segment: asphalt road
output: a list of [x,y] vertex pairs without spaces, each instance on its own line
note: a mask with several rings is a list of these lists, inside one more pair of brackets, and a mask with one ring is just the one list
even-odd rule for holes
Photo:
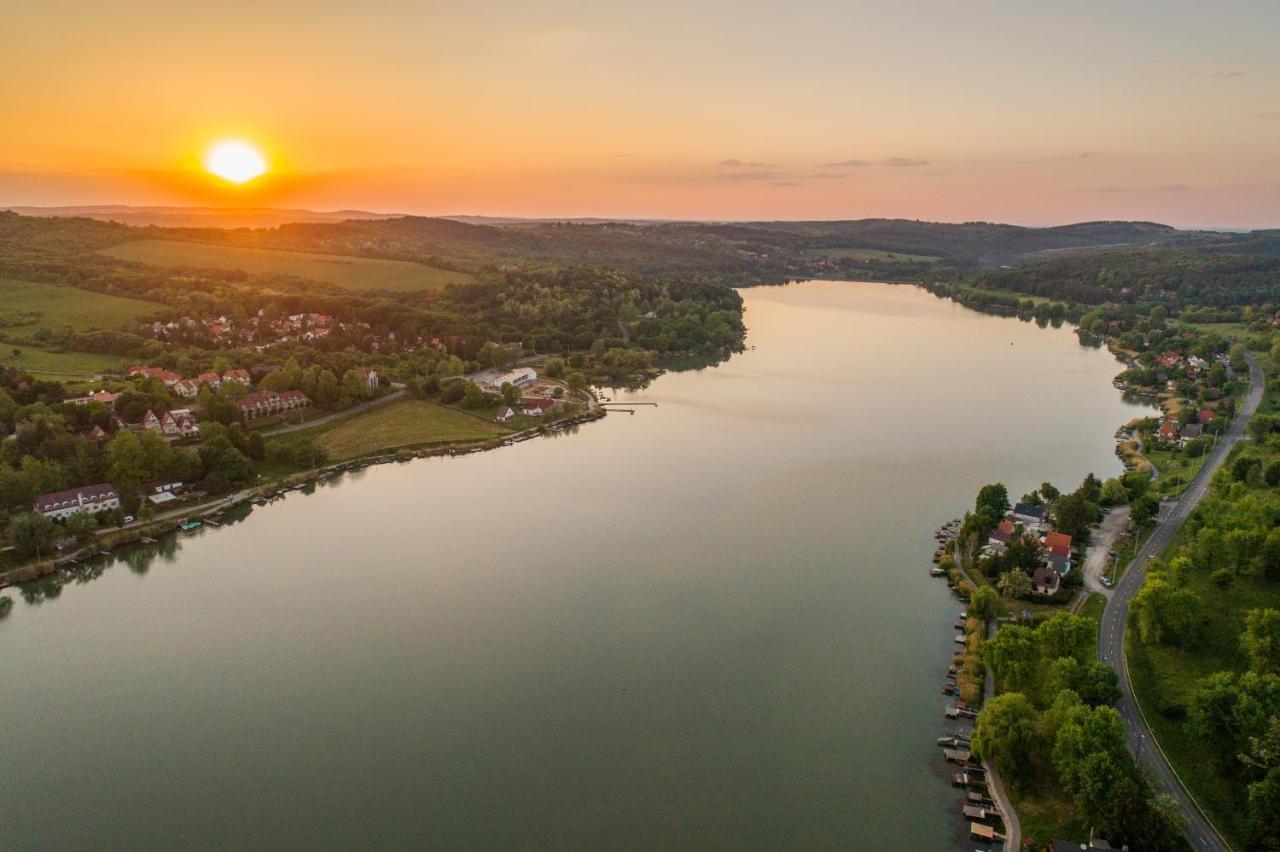
[[1188,516],[1207,493],[1212,476],[1220,467],[1233,447],[1244,435],[1248,420],[1260,404],[1265,387],[1265,380],[1260,367],[1252,356],[1247,356],[1252,386],[1234,422],[1207,459],[1200,471],[1136,556],[1123,576],[1103,614],[1099,651],[1100,659],[1117,669],[1122,696],[1117,708],[1125,722],[1131,747],[1139,764],[1149,770],[1153,783],[1177,801],[1187,821],[1186,838],[1194,850],[1224,850],[1230,848],[1186,789],[1155,740],[1134,698],[1124,653],[1124,631],[1130,602],[1143,583],[1147,560],[1162,553]]

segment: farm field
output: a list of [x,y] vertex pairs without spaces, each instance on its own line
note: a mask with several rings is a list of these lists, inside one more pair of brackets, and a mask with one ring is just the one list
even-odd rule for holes
[[887,251],[883,250],[866,248],[829,248],[816,250],[818,254],[835,259],[847,258],[856,259],[893,259],[907,261],[934,261],[939,259],[935,256],[930,256]]
[[296,432],[269,440],[296,443],[310,440],[325,451],[331,460],[349,459],[386,449],[442,443],[470,441],[502,436],[511,431],[497,423],[432,402],[421,400],[401,400],[377,409],[310,430]]
[[59,285],[24,281],[10,278],[0,278],[0,317],[5,318],[0,333],[17,330],[20,334],[43,326],[52,329],[70,328],[75,331],[98,329],[117,329],[130,322],[152,314],[163,307],[157,303],[106,294]]
[[125,260],[163,267],[183,266],[200,268],[237,269],[250,273],[285,274],[334,284],[352,290],[377,290],[412,291],[438,289],[449,284],[470,282],[474,279],[468,274],[410,262],[279,250],[215,245],[143,238],[102,249],[99,253]]

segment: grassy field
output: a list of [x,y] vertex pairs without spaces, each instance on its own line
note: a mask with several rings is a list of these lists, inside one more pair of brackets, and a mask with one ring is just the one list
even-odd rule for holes
[[[22,345],[0,344],[0,367],[19,367],[39,377],[63,380],[70,379],[82,379],[94,374],[122,365],[127,359],[122,356],[77,352],[54,352]],[[15,348],[22,353],[18,356],[12,355]]]
[[110,295],[58,285],[30,282],[0,277],[0,317],[5,318],[0,333],[7,331],[23,333],[42,327],[53,329],[70,328],[75,331],[98,329],[118,329],[130,322],[155,313],[163,306],[153,302]]
[[349,459],[387,449],[479,440],[507,435],[510,430],[498,423],[432,402],[421,400],[401,400],[371,411],[332,423],[270,439],[274,442],[300,443],[309,439],[325,451],[331,460]]
[[203,268],[236,269],[251,273],[286,274],[334,284],[352,290],[378,290],[411,291],[437,289],[452,283],[464,283],[473,280],[468,274],[408,262],[268,249],[246,248],[162,240],[144,239],[124,243],[104,249],[100,253],[126,260],[164,267],[184,266]]
[[966,289],[972,293],[1003,297],[1012,297],[1016,299],[1020,302],[1025,301],[1029,301],[1037,305],[1047,303],[1051,304],[1060,300],[1052,299],[1040,296],[1021,293],[1015,291],[985,288],[967,287]]
[[829,248],[815,250],[818,255],[836,259],[850,258],[855,259],[872,259],[876,260],[891,259],[910,261],[927,261],[931,262],[937,260],[937,256],[930,256],[891,252],[882,250],[865,248]]
[[1222,322],[1224,323],[1183,323],[1184,328],[1205,333],[1216,333],[1229,340],[1248,337],[1249,333],[1247,327],[1244,323]]

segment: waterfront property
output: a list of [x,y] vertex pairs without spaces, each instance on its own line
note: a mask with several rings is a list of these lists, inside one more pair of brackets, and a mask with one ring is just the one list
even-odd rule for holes
[[34,502],[33,509],[40,514],[55,520],[64,520],[79,511],[92,515],[102,511],[114,510],[120,506],[120,495],[111,483],[99,483],[94,485],[86,486],[40,495]]

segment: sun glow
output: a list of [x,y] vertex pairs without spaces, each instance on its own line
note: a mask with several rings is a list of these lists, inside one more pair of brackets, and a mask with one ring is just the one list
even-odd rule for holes
[[242,140],[230,139],[217,142],[209,148],[204,157],[204,167],[209,173],[235,184],[244,184],[264,174],[268,169],[266,158],[255,146]]

